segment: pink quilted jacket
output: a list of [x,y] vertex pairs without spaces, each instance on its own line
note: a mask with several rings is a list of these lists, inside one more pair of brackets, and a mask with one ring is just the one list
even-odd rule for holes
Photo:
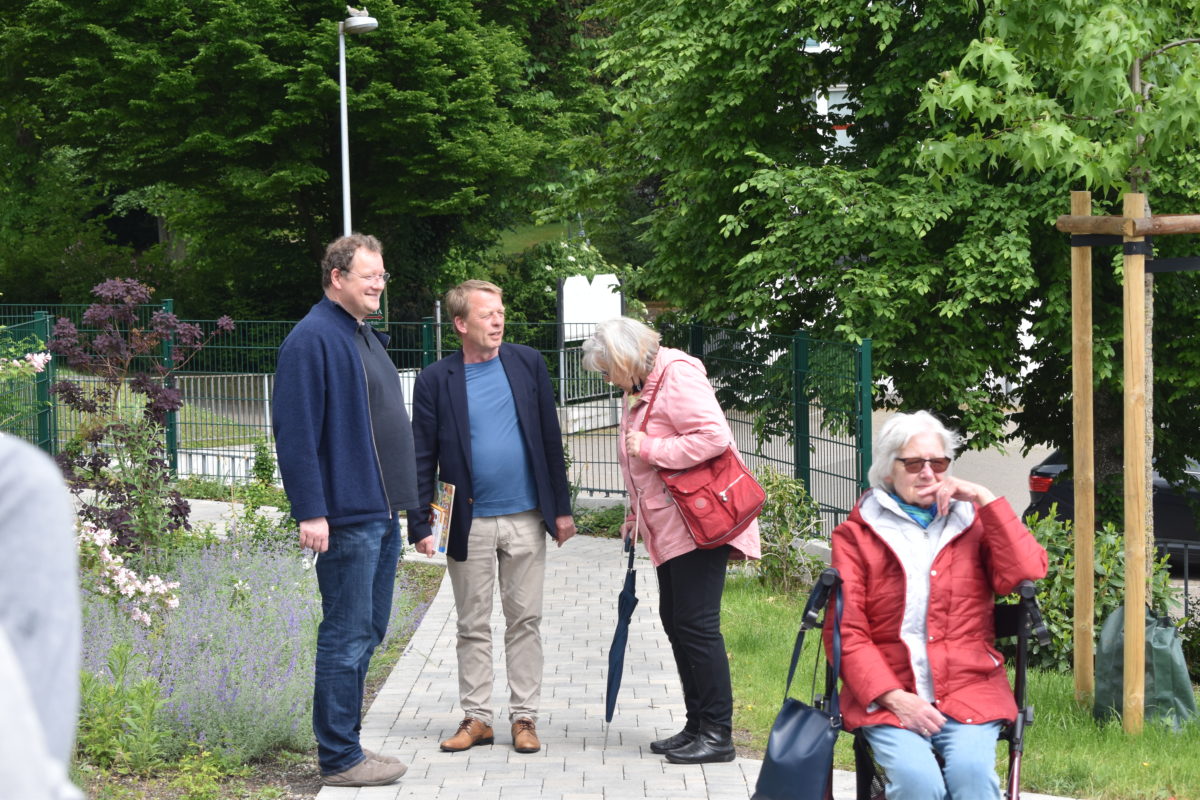
[[[631,502],[630,521],[635,520],[640,509],[640,531],[654,567],[696,548],[681,515],[655,468],[683,469],[703,462],[721,453],[734,439],[700,361],[679,350],[662,347],[636,401],[628,403],[620,427],[619,461]],[[756,521],[731,541],[733,559],[758,559],[761,554],[758,525]],[[624,453],[625,434],[631,430],[640,430],[652,397],[654,401],[639,458],[631,459]],[[662,381],[664,367],[675,362],[684,362],[676,364]]]

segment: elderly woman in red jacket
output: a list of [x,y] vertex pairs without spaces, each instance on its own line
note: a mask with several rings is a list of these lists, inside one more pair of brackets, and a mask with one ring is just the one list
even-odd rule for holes
[[[1000,653],[994,648],[993,595],[1010,593],[1021,580],[1042,578],[1047,572],[1047,555],[1005,501],[981,485],[953,477],[949,471],[959,438],[928,412],[895,415],[882,426],[869,475],[872,487],[832,535],[833,564],[843,577],[842,711],[847,729],[862,729],[888,781],[888,800],[999,799],[1000,789],[995,767],[995,745],[1002,723],[1013,720],[1017,711]],[[933,751],[944,757],[945,769],[940,770]]]
[[720,609],[728,560],[760,558],[759,532],[756,521],[727,544],[713,549],[698,549],[681,514],[658,473],[658,468],[686,469],[718,456],[734,441],[702,363],[681,350],[660,346],[658,332],[635,320],[621,316],[598,324],[595,334],[584,343],[583,367],[598,372],[625,392],[626,406],[620,428],[619,462],[633,510],[622,531],[628,537],[636,527],[656,568],[660,592],[659,616],[669,639],[683,689],[686,712],[685,728],[673,735],[650,743],[650,749],[673,763],[696,764],[733,761],[736,755],[731,734],[733,703],[728,660],[720,627]]

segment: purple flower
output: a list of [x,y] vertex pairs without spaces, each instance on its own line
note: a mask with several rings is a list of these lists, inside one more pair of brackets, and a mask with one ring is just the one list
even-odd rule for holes
[[[276,747],[303,749],[311,746],[310,717],[316,632],[321,616],[320,599],[313,573],[304,571],[293,545],[275,546],[231,540],[196,551],[181,551],[171,554],[172,568],[160,572],[165,579],[179,581],[180,606],[164,616],[158,629],[152,633],[113,610],[110,602],[84,595],[84,670],[99,672],[113,643],[129,641],[139,656],[133,681],[149,676],[159,685],[164,702],[161,723],[173,732],[168,746],[176,753],[186,752],[187,743],[198,741],[233,758],[248,759]],[[403,584],[397,584],[391,627],[394,634],[414,628],[422,613]]]
[[93,287],[92,294],[105,303],[116,306],[134,306],[149,303],[151,296],[151,289],[135,279],[109,279]]

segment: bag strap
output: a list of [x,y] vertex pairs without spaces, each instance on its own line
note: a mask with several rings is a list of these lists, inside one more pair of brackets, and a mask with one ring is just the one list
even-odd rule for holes
[[672,361],[664,365],[654,391],[648,403],[645,415],[644,415],[640,430],[644,433],[653,408],[653,407],[660,389],[664,383],[667,370],[677,362]]
[[[676,361],[668,362],[663,368],[655,388],[654,393],[648,402],[646,411],[641,424],[640,431],[645,432],[647,424],[652,412],[654,404],[661,389],[665,382],[665,377],[668,369],[678,363],[686,363],[686,362]],[[730,430],[730,442],[728,447],[732,447],[733,443],[732,430]],[[739,455],[738,460],[742,461]],[[743,461],[743,467],[745,466]]]
[[656,385],[655,390],[648,403],[646,412],[640,429],[644,432],[658,394],[661,388],[664,384],[667,371],[673,366],[680,363],[688,363],[680,360],[669,362],[663,366],[660,376]]
[[841,634],[840,630],[843,608],[843,601],[840,586],[841,580],[836,570],[829,568],[822,572],[815,587],[811,592],[803,614],[802,622],[795,641],[784,696],[785,701],[788,696],[803,645],[806,631],[816,626],[820,609],[826,606],[829,600],[833,600],[835,613],[830,654],[832,658],[831,670],[827,671],[826,684],[827,711],[835,716],[840,715],[840,707],[837,689],[837,680],[840,673],[841,649]]

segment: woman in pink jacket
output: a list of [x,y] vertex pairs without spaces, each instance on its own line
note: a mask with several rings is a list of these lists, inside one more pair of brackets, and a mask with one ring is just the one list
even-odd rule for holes
[[[869,476],[872,486],[832,536],[833,563],[843,578],[841,708],[847,730],[862,729],[886,775],[888,800],[940,800],[944,797],[997,800],[1001,794],[995,767],[995,744],[1002,723],[1013,719],[1017,711],[1000,653],[994,648],[993,596],[1011,593],[1021,580],[1042,578],[1047,572],[1047,554],[1016,516],[1006,500],[982,486],[953,477],[948,470],[959,439],[928,412],[894,415],[881,428]],[[940,770],[933,751],[944,757],[945,771]]]
[[622,316],[599,324],[594,335],[584,343],[584,368],[598,372],[625,392],[625,409],[620,428],[619,460],[630,499],[631,513],[622,530],[625,537],[641,535],[657,573],[660,591],[660,617],[674,654],[684,694],[687,721],[683,730],[649,746],[673,763],[693,764],[731,761],[736,757],[731,735],[732,697],[728,662],[720,624],[720,608],[728,560],[761,557],[757,521],[726,545],[713,549],[697,549],[656,468],[684,469],[714,458],[734,441],[701,362],[681,351],[660,346],[658,333],[640,322]]

